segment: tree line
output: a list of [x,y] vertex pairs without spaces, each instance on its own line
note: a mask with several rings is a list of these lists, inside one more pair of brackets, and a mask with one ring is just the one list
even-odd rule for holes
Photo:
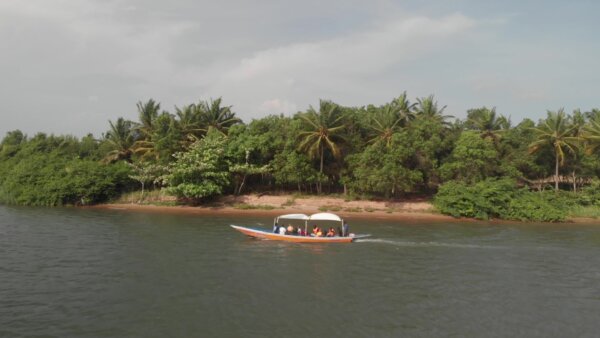
[[[547,118],[536,121],[525,119],[516,124],[493,108],[483,107],[468,110],[464,120],[446,114],[446,106],[439,105],[433,95],[410,100],[405,92],[385,104],[347,107],[325,100],[291,116],[271,115],[245,123],[219,98],[177,107],[171,112],[162,109],[160,103],[152,100],[137,103],[137,122],[121,118],[109,122],[108,130],[97,139],[91,135],[78,139],[71,136],[50,136],[40,133],[30,138],[17,130],[8,133],[0,144],[0,200],[11,203],[52,205],[102,201],[124,191],[142,188],[164,188],[184,201],[197,202],[220,195],[253,192],[343,193],[350,196],[373,198],[399,198],[409,196],[432,196],[444,185],[450,182],[471,186],[492,180],[509,179],[516,188],[533,187],[538,190],[549,190],[549,181],[554,191],[578,191],[598,177],[600,170],[598,154],[600,142],[600,110],[566,112],[562,109],[547,112]],[[32,199],[36,192],[22,193],[23,187],[43,187],[46,181],[67,180],[91,173],[106,173],[104,182],[114,182],[110,188],[102,187],[110,193],[87,196],[88,187],[62,196],[59,184],[51,190],[54,198],[41,202]],[[44,178],[38,171],[52,164],[52,175],[64,174],[62,178]],[[86,173],[71,169],[82,163],[94,169]],[[95,177],[89,186],[103,181]]]

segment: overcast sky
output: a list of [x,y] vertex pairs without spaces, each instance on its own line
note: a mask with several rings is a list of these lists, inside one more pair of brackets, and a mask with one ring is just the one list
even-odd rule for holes
[[167,110],[204,99],[220,97],[245,121],[270,114],[293,113],[318,103],[319,98],[330,99],[342,105],[355,106],[386,103],[406,90],[411,100],[434,93],[440,105],[447,105],[447,113],[464,118],[467,109],[482,106],[494,107],[517,123],[525,116],[537,120],[548,110],[600,107],[600,2],[591,1],[463,0],[450,1],[266,0],[176,1],[140,0],[0,0],[0,135],[18,128],[32,136],[37,131],[81,136],[91,132],[98,136],[108,129],[108,121],[121,117],[137,120],[136,102],[154,98]]

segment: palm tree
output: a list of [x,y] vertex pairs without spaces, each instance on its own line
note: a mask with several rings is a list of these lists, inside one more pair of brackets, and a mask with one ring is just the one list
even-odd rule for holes
[[[340,144],[345,141],[342,133],[346,127],[343,120],[343,115],[339,106],[331,101],[321,100],[318,113],[311,105],[307,112],[299,115],[303,123],[303,129],[298,136],[302,139],[298,149],[306,152],[311,159],[320,157],[320,175],[323,173],[325,149],[328,149],[336,159],[341,158],[341,153]],[[319,194],[321,191],[321,185],[319,181],[317,188]]]
[[501,133],[509,129],[511,124],[509,119],[502,115],[497,115],[495,107],[491,109],[484,107],[468,111],[467,126],[480,132],[481,138],[489,138],[493,140],[496,145],[499,139],[500,139]]
[[129,161],[133,152],[132,148],[135,140],[135,136],[133,130],[134,123],[119,117],[115,123],[109,120],[110,129],[105,136],[107,142],[114,148],[107,154],[103,160],[106,163],[111,163],[120,160],[124,160]]
[[200,139],[203,135],[204,131],[201,124],[201,116],[197,107],[195,104],[185,105],[182,109],[175,107],[177,119],[177,126],[181,132],[184,138],[183,142],[185,146]]
[[596,118],[590,120],[586,126],[584,126],[583,132],[582,136],[586,143],[585,152],[590,155],[598,152],[600,148],[600,119]]
[[417,102],[415,108],[418,117],[430,119],[439,122],[444,125],[450,125],[446,120],[455,116],[449,115],[443,115],[443,111],[445,110],[447,106],[444,106],[438,109],[438,105],[434,98],[434,95],[430,95],[430,96],[422,98],[417,98]]
[[221,107],[222,97],[215,100],[205,101],[201,101],[197,106],[200,115],[200,119],[204,132],[207,133],[209,128],[213,128],[219,130],[222,134],[226,135],[229,128],[234,125],[242,121],[234,115],[236,114],[231,110],[231,106]]
[[154,122],[159,115],[160,107],[160,103],[156,103],[153,99],[149,99],[145,104],[140,101],[136,105],[138,110],[139,122],[137,128],[141,133],[143,138],[147,138],[151,133],[154,126]]
[[547,146],[552,147],[555,155],[555,190],[558,191],[559,175],[559,167],[565,164],[565,150],[575,154],[577,143],[581,139],[573,135],[574,126],[568,124],[568,120],[562,108],[556,112],[548,111],[548,117],[538,127],[530,129],[536,134],[537,140],[529,145],[529,152],[534,153]]
[[393,135],[402,129],[404,120],[400,115],[397,107],[390,104],[385,105],[385,106],[378,108],[375,114],[371,119],[371,123],[369,126],[372,132],[372,139],[369,141],[374,143],[379,142],[384,142],[389,148]]
[[401,95],[394,99],[390,104],[390,105],[394,106],[397,112],[398,116],[401,120],[403,126],[407,126],[416,117],[414,113],[417,103],[411,103],[407,98],[406,90]]

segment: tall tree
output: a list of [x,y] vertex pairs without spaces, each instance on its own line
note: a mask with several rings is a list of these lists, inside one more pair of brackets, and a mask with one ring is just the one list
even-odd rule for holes
[[[319,158],[320,162],[319,171],[322,176],[323,172],[325,149],[329,150],[336,160],[341,157],[341,145],[344,141],[343,132],[345,128],[344,117],[339,106],[331,101],[321,100],[318,112],[312,106],[304,113],[298,116],[303,122],[303,128],[299,135],[300,139],[299,150],[306,152],[310,158]],[[321,191],[321,185],[319,182],[317,188],[319,194]]]
[[537,140],[529,145],[529,149],[530,153],[534,153],[545,147],[551,147],[555,157],[555,190],[558,191],[559,185],[559,167],[564,165],[566,156],[565,151],[575,153],[577,145],[581,138],[573,136],[574,126],[569,125],[567,116],[562,108],[556,112],[548,111],[547,118],[538,125],[538,127],[532,128]]
[[588,124],[586,125],[584,130],[583,137],[586,142],[586,153],[590,154],[597,153],[600,148],[600,121],[594,120],[590,120]]
[[208,129],[213,128],[226,135],[230,127],[241,122],[241,120],[235,116],[235,113],[231,110],[231,106],[222,106],[222,97],[217,99],[208,101],[202,101],[196,106],[199,110],[201,124],[204,131],[208,133]]
[[142,138],[148,138],[152,131],[154,126],[154,123],[158,116],[160,111],[160,103],[156,103],[153,99],[149,99],[146,103],[139,101],[136,106],[138,111],[139,121],[137,128],[140,131]]
[[103,160],[106,163],[110,163],[121,160],[125,160],[129,162],[133,153],[133,145],[135,141],[135,138],[133,130],[134,122],[122,118],[118,118],[116,122],[109,121],[110,129],[105,135],[105,139],[111,146],[112,150],[108,152]]
[[408,100],[406,90],[401,95],[391,101],[390,105],[394,106],[397,113],[398,117],[401,121],[403,127],[407,126],[416,117],[414,112],[417,105],[417,103],[412,103]]
[[510,128],[510,120],[501,114],[497,114],[495,107],[489,110],[486,106],[481,108],[471,109],[467,112],[466,128],[473,129],[479,131],[481,137],[491,139],[497,145],[498,142],[502,133]]
[[181,108],[175,107],[176,114],[177,120],[176,119],[177,125],[181,132],[183,137],[182,141],[186,147],[192,143],[199,140],[204,133],[204,129],[202,127],[201,117],[197,105],[193,104],[189,104]]
[[391,144],[392,136],[403,128],[403,119],[400,117],[399,110],[396,106],[389,104],[385,105],[385,106],[378,108],[371,120],[371,122],[368,127],[371,131],[371,138],[370,142],[374,143],[379,142],[383,142],[388,148]]
[[440,122],[445,125],[448,125],[447,119],[453,118],[453,115],[442,115],[447,106],[440,107],[439,109],[438,104],[433,95],[429,95],[431,96],[421,98],[417,98],[417,102],[415,108],[418,117],[434,120]]

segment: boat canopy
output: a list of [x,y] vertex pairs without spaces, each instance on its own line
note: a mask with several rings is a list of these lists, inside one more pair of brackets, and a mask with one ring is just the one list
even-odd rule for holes
[[342,219],[337,215],[330,213],[318,213],[310,216],[308,220],[311,221],[315,220],[326,221],[335,221],[342,222]]
[[299,220],[308,220],[310,219],[309,216],[308,216],[304,214],[285,214],[287,215],[282,215],[277,217],[277,219],[282,219]]

